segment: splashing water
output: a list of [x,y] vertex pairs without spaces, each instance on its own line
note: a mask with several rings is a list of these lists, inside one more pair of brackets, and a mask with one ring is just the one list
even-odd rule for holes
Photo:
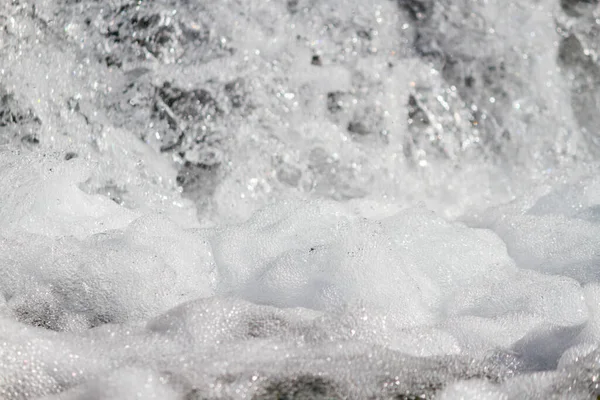
[[588,398],[600,395],[600,179],[597,175],[600,152],[600,7],[597,0],[532,0],[520,3],[497,0],[388,0],[188,1],[9,0],[0,4],[0,398],[13,399],[406,399],[427,398],[458,399]]

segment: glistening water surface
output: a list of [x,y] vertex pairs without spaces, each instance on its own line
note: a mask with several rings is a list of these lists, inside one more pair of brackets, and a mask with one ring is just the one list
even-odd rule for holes
[[5,0],[0,2],[0,399],[504,399],[595,398],[600,392],[600,6],[597,0],[158,0]]

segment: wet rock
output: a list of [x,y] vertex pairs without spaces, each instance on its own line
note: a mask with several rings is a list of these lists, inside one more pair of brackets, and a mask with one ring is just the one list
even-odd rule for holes
[[122,66],[122,61],[115,55],[111,54],[107,56],[104,58],[107,67],[111,67],[116,66],[114,67],[121,68]]
[[434,0],[399,0],[398,3],[400,7],[408,12],[412,19],[416,21],[420,21],[424,20],[428,18],[432,15],[434,6],[435,4]]
[[338,113],[342,111],[348,107],[346,103],[347,99],[347,94],[343,92],[337,91],[327,93],[327,109],[330,113],[334,114]]
[[403,151],[405,156],[409,161],[417,163],[422,163],[425,157],[429,155],[433,155],[444,158],[451,158],[453,153],[452,146],[455,146],[453,135],[446,139],[444,127],[451,133],[452,121],[447,121],[437,117],[438,114],[443,114],[444,110],[434,109],[430,109],[439,104],[439,102],[429,103],[426,96],[418,93],[409,94],[408,103],[408,130],[409,134],[403,147]]
[[[100,32],[110,45],[105,47],[110,51],[100,55],[100,59],[110,67],[114,66],[119,68],[125,63],[151,59],[156,60],[164,64],[170,64],[195,60],[200,61],[205,61],[218,57],[231,55],[234,50],[211,34],[211,24],[214,23],[208,13],[204,12],[198,17],[190,18],[188,17],[198,11],[198,5],[188,3],[179,5],[177,14],[165,9],[161,1],[154,3],[122,2],[120,6],[106,6],[98,9],[102,17],[102,21],[93,25],[100,27]],[[85,23],[91,26],[91,20],[89,16]]]
[[233,108],[240,108],[243,103],[243,97],[241,92],[242,80],[234,80],[234,81],[227,83],[224,88]]
[[250,95],[246,83],[243,78],[238,78],[225,84],[223,88],[225,95],[229,101],[232,111],[238,111],[244,114],[252,110],[252,106],[250,103]]
[[[182,41],[183,34],[177,21],[151,9],[146,8],[132,7],[132,4],[126,4],[117,9],[113,19],[114,23],[110,24],[104,35],[115,44],[133,46],[135,55],[140,58],[144,58],[147,53],[166,63],[175,62],[184,52]],[[107,65],[113,61],[117,58],[107,59]]]
[[208,198],[214,193],[219,181],[219,176],[218,165],[209,165],[198,163],[185,162],[185,163],[178,173],[176,180],[179,185],[183,187],[184,192],[193,192],[195,198]]
[[411,94],[409,98],[408,104],[409,106],[408,110],[409,124],[415,127],[422,127],[430,125],[430,120],[423,109],[416,100],[415,96]]
[[347,128],[348,132],[357,134],[362,135],[366,135],[370,133],[370,131],[368,127],[361,121],[352,121],[348,124]]
[[420,31],[417,31],[414,42],[414,48],[418,56],[427,59],[432,59],[438,61],[442,60],[447,56],[442,46],[438,41],[436,37],[425,33]]
[[78,154],[74,152],[67,152],[65,155],[64,159],[67,161],[78,157]]
[[107,324],[112,323],[114,322],[114,318],[108,315],[104,314],[97,314],[92,317],[89,322],[89,327],[92,328]]
[[171,86],[170,82],[165,82],[162,87],[158,89],[158,94],[165,103],[177,116],[185,120],[195,120],[209,118],[221,115],[222,111],[213,96],[209,91],[202,89],[197,89],[189,91],[184,90]]
[[32,145],[36,145],[40,143],[39,139],[34,135],[28,134],[25,135],[21,137],[21,141],[26,144]]
[[575,17],[579,17],[594,10],[594,8],[598,5],[599,1],[597,0],[560,0],[561,7],[565,13],[571,16]]
[[288,0],[286,4],[286,7],[289,13],[294,14],[297,12],[298,12],[299,6],[299,0]]
[[374,106],[367,106],[363,108],[362,107],[355,110],[353,117],[349,122],[347,126],[347,131],[355,136],[364,136],[377,134],[383,132],[385,128],[383,118],[379,109]]
[[372,35],[372,31],[367,29],[359,29],[357,32],[357,36],[362,39],[365,39],[370,41],[373,37]]
[[186,394],[185,393],[184,400],[204,400],[205,398],[200,390],[196,388],[189,390]]
[[72,96],[74,97],[70,97],[67,101],[67,106],[70,112],[79,112],[80,110],[80,104],[79,99],[80,101],[80,96]]
[[382,396],[377,398],[401,400],[435,399],[444,388],[451,383],[470,379],[484,380],[491,383],[497,383],[501,381],[500,376],[508,372],[504,366],[487,363],[482,363],[473,360],[456,358],[435,357],[421,363],[419,370],[390,371],[390,378],[383,379],[379,386],[384,388]]
[[561,41],[558,54],[558,63],[569,72],[571,83],[571,105],[578,124],[584,131],[585,136],[593,145],[600,146],[600,116],[597,111],[600,107],[600,88],[597,86],[600,81],[600,65],[594,62],[591,56],[587,55],[579,39],[574,35],[570,35]]
[[[390,397],[395,400],[427,400],[434,399],[437,393],[443,389],[443,384],[436,384],[432,382],[423,384],[418,388],[413,389],[398,393],[395,393]],[[393,382],[388,382],[387,385],[393,385]]]
[[163,137],[161,151],[186,151],[198,144],[206,142],[216,118],[222,116],[224,112],[210,92],[203,89],[197,89],[188,91],[177,88],[166,82],[157,91],[154,104],[155,116],[167,122],[171,132]]
[[[504,132],[510,132],[524,125],[512,108],[516,99],[528,98],[527,63],[517,49],[506,50],[500,54],[490,49],[503,48],[499,35],[494,34],[494,21],[485,21],[486,8],[495,6],[470,3],[462,0],[442,0],[435,2],[406,0],[398,3],[416,21],[410,26],[414,35],[413,47],[415,54],[434,69],[439,70],[446,86],[445,92],[435,87],[417,89],[422,92],[420,110],[409,104],[408,124],[411,135],[404,148],[405,154],[428,153],[432,151],[452,159],[468,151],[477,147],[484,150],[486,156],[499,156],[498,149],[505,144],[502,138]],[[470,112],[478,113],[481,118],[468,118]],[[476,122],[469,125],[464,123],[470,119]],[[422,110],[427,110],[425,118]]]
[[568,67],[593,67],[593,62],[589,62],[586,58],[582,44],[575,35],[569,35],[560,42],[558,54],[558,60],[561,65]]
[[14,95],[10,93],[0,86],[0,144],[15,140],[21,140],[21,143],[27,146],[34,146],[39,144],[38,132],[41,126],[41,120],[36,116],[32,110],[21,106],[16,99]]
[[312,400],[316,400],[320,399],[324,400],[339,399],[345,398],[340,389],[334,382],[326,378],[307,374],[294,377],[275,379],[267,382],[263,388],[251,398],[254,400]]
[[31,109],[23,109],[17,102],[14,95],[8,92],[0,86],[0,127],[7,127],[13,125],[21,125],[34,124],[41,125],[41,122]]

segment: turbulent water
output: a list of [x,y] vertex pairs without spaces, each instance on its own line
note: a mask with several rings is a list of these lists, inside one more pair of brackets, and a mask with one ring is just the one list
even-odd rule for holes
[[2,0],[0,6],[0,398],[5,399],[501,399],[596,398],[600,393],[600,11],[598,0],[219,0]]

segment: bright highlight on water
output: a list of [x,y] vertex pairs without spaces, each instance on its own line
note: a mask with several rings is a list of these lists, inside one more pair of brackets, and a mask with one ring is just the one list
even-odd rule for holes
[[600,62],[600,6],[597,0],[374,0],[164,0],[146,1],[116,0],[8,0],[0,3],[0,399],[23,399],[590,399],[600,395]]

